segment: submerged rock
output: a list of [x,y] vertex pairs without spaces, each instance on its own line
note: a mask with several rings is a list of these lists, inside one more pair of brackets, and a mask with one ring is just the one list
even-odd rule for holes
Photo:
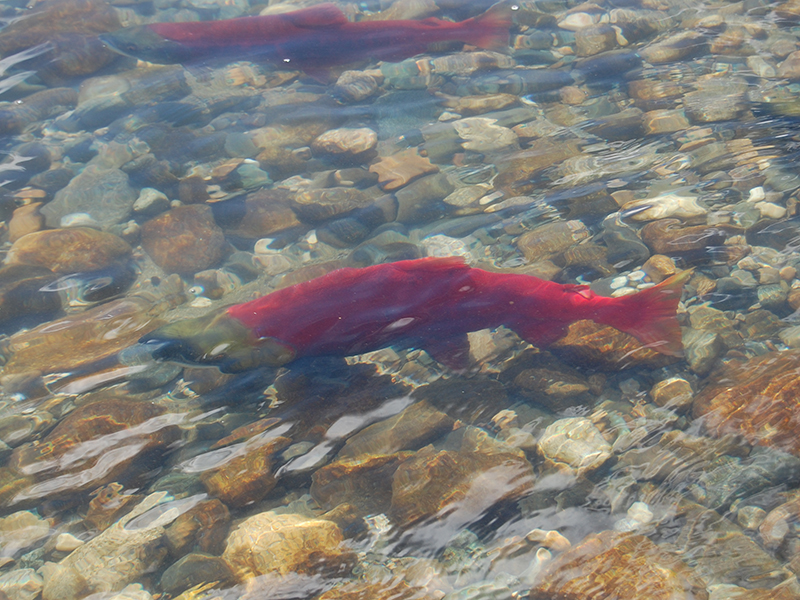
[[654,600],[706,600],[708,596],[704,581],[677,556],[662,549],[644,536],[606,531],[591,535],[556,558],[544,567],[529,595],[530,600],[549,600],[553,598],[581,598],[587,600],[605,600],[609,598],[617,598],[621,600],[636,600],[644,597]]
[[146,222],[142,227],[142,246],[154,261],[158,265],[167,273],[189,274],[216,266],[222,259],[226,244],[222,230],[215,223],[210,209],[203,205],[191,205],[175,208]]
[[793,425],[796,409],[795,400],[800,382],[799,352],[794,350],[770,353],[755,357],[745,362],[731,362],[712,374],[711,383],[696,396],[693,408],[694,418],[702,418],[703,426],[714,435],[733,433],[740,434],[752,444],[774,447],[796,455],[800,455],[800,443]]
[[309,518],[296,514],[279,514],[269,511],[254,515],[243,522],[230,534],[222,557],[232,569],[237,578],[241,581],[264,575],[319,574],[326,577],[341,577],[349,572],[355,561],[355,555],[343,545],[343,536],[338,526],[331,521]]
[[84,227],[56,229],[34,232],[20,238],[14,243],[6,256],[5,264],[10,265],[27,265],[43,267],[57,273],[74,273],[84,271],[95,271],[125,260],[131,255],[131,248],[127,243],[116,235]]

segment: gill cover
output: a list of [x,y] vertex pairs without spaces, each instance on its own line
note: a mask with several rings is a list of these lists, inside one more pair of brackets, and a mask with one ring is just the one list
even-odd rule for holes
[[294,360],[296,353],[290,346],[274,338],[256,338],[250,330],[223,309],[197,318],[178,321],[161,327],[138,340],[148,348],[152,357],[158,360],[170,360],[197,365],[217,366],[224,372],[238,372],[264,366],[277,367]]

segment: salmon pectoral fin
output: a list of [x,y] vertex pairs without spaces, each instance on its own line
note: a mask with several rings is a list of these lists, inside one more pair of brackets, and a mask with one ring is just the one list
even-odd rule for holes
[[426,341],[421,347],[424,350],[435,360],[440,363],[453,370],[462,371],[468,368],[470,360],[470,347],[467,335],[466,334],[453,337]]

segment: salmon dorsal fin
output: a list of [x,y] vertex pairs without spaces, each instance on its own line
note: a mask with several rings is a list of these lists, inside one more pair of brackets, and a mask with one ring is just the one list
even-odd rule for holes
[[335,4],[329,3],[325,3],[316,6],[287,13],[280,14],[281,18],[300,28],[318,28],[344,24],[348,22],[346,16]]

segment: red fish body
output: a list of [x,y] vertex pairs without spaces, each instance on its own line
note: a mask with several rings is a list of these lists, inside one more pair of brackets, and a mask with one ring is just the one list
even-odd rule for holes
[[586,318],[625,331],[664,354],[681,354],[680,331],[675,313],[687,271],[643,292],[619,298],[598,297],[585,286],[559,284],[524,275],[495,273],[469,267],[459,258],[430,258],[378,265],[361,269],[342,269],[310,281],[282,289],[253,301],[229,307],[220,313],[167,325],[141,340],[158,348],[156,357],[181,359],[196,363],[215,364],[232,371],[266,364],[277,366],[305,356],[350,356],[394,345],[424,349],[442,363],[457,369],[467,367],[469,348],[466,333],[504,325],[535,346],[544,347],[563,336],[569,324]]
[[128,28],[101,37],[108,45],[122,53],[156,62],[186,62],[194,59],[224,55],[243,57],[258,56],[270,61],[304,69],[321,68],[370,58],[376,60],[400,60],[426,51],[432,42],[459,41],[487,48],[507,48],[510,19],[505,11],[489,11],[484,15],[456,23],[439,19],[349,22],[339,8],[332,4],[322,4],[317,6],[284,14],[244,17],[227,20],[174,23],[158,23]]

